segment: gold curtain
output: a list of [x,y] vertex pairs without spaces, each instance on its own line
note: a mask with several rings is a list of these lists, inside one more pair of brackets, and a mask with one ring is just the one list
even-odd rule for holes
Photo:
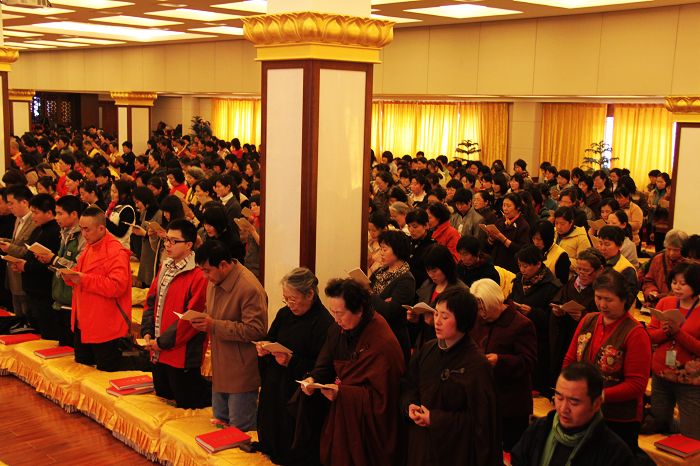
[[632,177],[640,189],[648,183],[648,172],[653,169],[658,169],[664,172],[671,173],[672,159],[672,114],[665,109],[663,105],[651,104],[614,104],[613,115],[613,156],[620,159],[612,162],[612,166],[629,169]]
[[261,138],[261,101],[258,99],[212,99],[212,126],[213,134],[221,139],[230,140],[234,138],[238,138],[242,144],[249,143],[259,145]]
[[[559,169],[571,169],[581,165],[586,150],[592,143],[604,140],[607,104],[571,103],[543,103],[542,108],[540,163],[547,160]],[[533,175],[537,173],[537,168],[533,167],[531,171]]]
[[442,154],[451,157],[457,155],[454,150],[460,141],[467,139],[478,142],[483,151],[477,156],[471,156],[489,164],[494,160],[500,158],[504,160],[507,155],[509,103],[437,102],[377,101],[373,103],[371,145],[378,159],[383,151],[390,150],[395,156],[414,155],[418,151],[423,151],[430,159]]

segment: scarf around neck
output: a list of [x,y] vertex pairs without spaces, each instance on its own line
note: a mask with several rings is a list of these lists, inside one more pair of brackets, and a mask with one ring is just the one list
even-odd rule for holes
[[526,295],[530,288],[534,285],[540,282],[543,278],[546,272],[546,267],[543,263],[540,268],[532,277],[528,278],[522,278],[522,284],[523,291]]
[[377,294],[381,294],[386,287],[395,279],[401,275],[410,271],[409,263],[404,262],[398,269],[392,272],[388,267],[383,267],[377,270],[373,276],[375,279],[372,287],[372,291]]
[[594,416],[586,429],[573,434],[567,434],[560,425],[559,420],[558,413],[555,413],[552,426],[544,447],[543,454],[541,459],[540,466],[548,466],[551,460],[558,443],[570,448],[573,448],[566,462],[566,466],[570,466],[573,459],[595,430],[596,426],[602,421],[603,417],[599,410]]

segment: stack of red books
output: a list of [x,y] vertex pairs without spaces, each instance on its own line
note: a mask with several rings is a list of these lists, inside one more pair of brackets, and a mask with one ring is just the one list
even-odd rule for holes
[[219,451],[236,447],[250,443],[251,437],[245,433],[234,427],[230,427],[196,436],[195,438],[197,443],[210,453],[215,453]]
[[152,377],[149,375],[142,375],[140,376],[136,376],[110,380],[110,384],[111,386],[106,389],[107,393],[116,396],[134,395],[152,392],[154,390]]

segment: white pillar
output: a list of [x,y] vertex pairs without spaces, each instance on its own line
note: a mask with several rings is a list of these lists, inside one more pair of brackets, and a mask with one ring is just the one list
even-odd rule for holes
[[151,109],[157,96],[155,92],[132,92],[112,91],[110,94],[118,109],[118,140],[121,142],[128,140],[132,142],[134,154],[140,155],[144,153],[147,148],[147,142],[151,133],[150,123],[151,117]]
[[508,161],[506,165],[507,170],[511,173],[513,164],[518,159],[523,159],[526,163],[530,176],[534,177],[539,176],[539,163],[541,120],[541,103],[535,102],[521,102],[515,101],[511,107],[511,120],[509,131]]

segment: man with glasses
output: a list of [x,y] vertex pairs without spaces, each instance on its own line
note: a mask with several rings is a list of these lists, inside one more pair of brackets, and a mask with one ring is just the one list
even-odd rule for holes
[[267,297],[265,291],[255,276],[239,262],[232,258],[229,248],[222,242],[210,239],[197,249],[195,259],[209,282],[206,299],[207,316],[192,320],[192,326],[196,329],[208,333],[212,342],[212,403],[215,423],[234,426],[243,431],[253,430],[256,426],[257,398],[260,381],[257,352],[253,342],[263,339],[267,332]]
[[541,465],[546,466],[583,465],[630,466],[636,464],[633,454],[624,442],[606,426],[601,411],[603,400],[603,377],[597,368],[586,363],[572,363],[563,369],[557,381],[555,391],[555,410],[531,425],[511,452],[511,466],[520,466]]
[[206,291],[207,281],[200,268],[196,266],[193,249],[197,235],[196,226],[184,219],[178,219],[170,222],[164,242],[167,256],[149,290],[144,308],[141,333],[146,341],[155,367],[153,371],[154,387],[157,395],[169,400],[174,400],[178,408],[193,409],[202,408],[211,405],[211,394],[207,383],[200,373],[200,369],[208,339],[206,333],[196,330],[189,321],[179,318],[175,313],[183,314],[189,310],[205,312]]

